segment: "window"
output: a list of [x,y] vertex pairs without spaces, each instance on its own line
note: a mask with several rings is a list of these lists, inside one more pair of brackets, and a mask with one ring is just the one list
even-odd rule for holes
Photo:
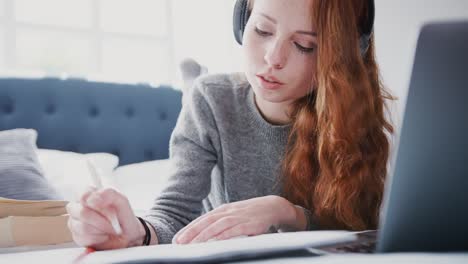
[[171,0],[4,0],[0,0],[0,75],[12,73],[23,75],[40,73],[49,76],[70,76],[113,81],[158,83],[172,83],[174,68],[171,33]]
[[235,0],[58,0],[0,0],[0,75],[32,76],[65,76],[108,81],[131,82],[142,82],[154,84],[169,84],[181,87],[181,77],[178,68],[179,62],[188,57],[194,58],[212,73],[238,71],[241,59],[240,46],[235,43],[232,33],[232,12]]

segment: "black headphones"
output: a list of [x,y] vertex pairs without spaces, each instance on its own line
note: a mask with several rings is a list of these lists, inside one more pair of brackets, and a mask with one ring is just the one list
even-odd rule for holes
[[[248,8],[248,0],[237,0],[234,8],[233,21],[233,30],[235,38],[238,43],[242,45],[243,32],[250,16],[250,11]],[[365,24],[361,25],[361,29],[359,43],[362,56],[366,53],[369,47],[369,43],[372,35],[375,16],[375,7],[374,0],[368,0],[368,13],[367,20]]]

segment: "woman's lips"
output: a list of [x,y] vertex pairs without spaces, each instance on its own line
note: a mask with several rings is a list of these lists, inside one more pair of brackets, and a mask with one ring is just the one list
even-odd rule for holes
[[274,77],[269,77],[267,78],[271,80],[275,80],[275,81],[271,81],[267,80],[264,76],[258,75],[257,74],[257,78],[259,79],[260,84],[264,89],[273,90],[280,88],[283,84],[283,83],[276,81]]

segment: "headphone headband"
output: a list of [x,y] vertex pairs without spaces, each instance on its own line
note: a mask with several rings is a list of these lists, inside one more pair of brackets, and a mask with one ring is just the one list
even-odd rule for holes
[[243,33],[245,29],[245,27],[250,16],[250,11],[248,8],[248,0],[237,0],[235,4],[234,10],[233,21],[233,26],[234,34],[236,41],[240,44],[242,44]]
[[369,48],[370,42],[371,37],[373,33],[374,22],[375,18],[375,5],[374,0],[368,0],[367,3],[367,16],[364,22],[360,27],[361,29],[361,33],[359,41],[360,47],[361,55],[364,56]]
[[[234,8],[233,21],[233,29],[235,38],[238,43],[242,45],[242,41],[244,30],[250,16],[250,11],[248,8],[248,0],[237,0]],[[372,35],[375,17],[375,5],[374,0],[368,0],[367,11],[367,18],[364,23],[360,27],[360,36],[359,43],[362,56],[366,53],[369,47],[369,43]]]

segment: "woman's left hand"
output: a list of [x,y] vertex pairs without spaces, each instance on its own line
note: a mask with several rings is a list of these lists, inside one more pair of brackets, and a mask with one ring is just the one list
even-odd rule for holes
[[212,240],[222,240],[240,236],[252,236],[266,233],[272,225],[277,228],[292,221],[296,218],[294,207],[289,201],[281,197],[270,195],[271,196],[260,197],[233,203],[225,204],[201,216],[179,231],[173,238],[173,243],[181,244],[196,243]]

